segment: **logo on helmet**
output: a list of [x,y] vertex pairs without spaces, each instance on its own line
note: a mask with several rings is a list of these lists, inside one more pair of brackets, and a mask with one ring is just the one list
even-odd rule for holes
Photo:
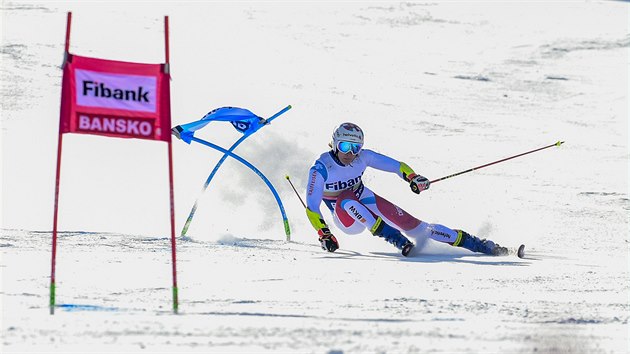
[[360,127],[352,123],[343,123],[334,131],[333,137],[337,140],[335,143],[339,141],[347,141],[363,143],[363,132]]
[[352,123],[345,123],[341,125],[344,127],[342,128],[344,128],[350,131],[355,130],[360,133],[362,133],[362,132],[361,128],[356,125]]

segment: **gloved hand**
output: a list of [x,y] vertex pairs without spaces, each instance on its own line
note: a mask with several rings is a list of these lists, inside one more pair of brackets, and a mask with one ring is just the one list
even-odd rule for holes
[[426,177],[419,175],[416,174],[412,174],[408,176],[410,184],[410,188],[414,193],[419,194],[421,191],[429,189],[430,183],[430,182]]
[[328,228],[323,228],[319,230],[318,229],[319,239],[322,249],[328,251],[328,252],[332,252],[336,251],[339,247],[338,241],[336,239],[332,234]]

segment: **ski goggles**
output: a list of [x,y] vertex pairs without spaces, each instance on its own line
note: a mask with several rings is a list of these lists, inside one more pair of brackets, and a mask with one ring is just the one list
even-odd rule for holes
[[342,152],[343,153],[347,153],[351,152],[352,154],[357,155],[360,151],[362,148],[362,144],[358,143],[354,143],[345,141],[340,141],[337,146],[338,150]]

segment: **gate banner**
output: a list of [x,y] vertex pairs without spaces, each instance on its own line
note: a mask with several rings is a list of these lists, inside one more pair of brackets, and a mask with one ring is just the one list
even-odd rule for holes
[[104,135],[113,137],[146,139],[171,142],[170,125],[170,75],[164,72],[165,64],[153,64],[133,63],[92,58],[69,54],[63,70],[60,133],[74,133]]

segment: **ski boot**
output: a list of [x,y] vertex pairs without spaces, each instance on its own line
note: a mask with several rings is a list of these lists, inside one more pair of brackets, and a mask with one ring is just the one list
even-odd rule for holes
[[492,254],[496,256],[505,256],[509,254],[509,251],[507,247],[503,247],[497,244],[496,243],[494,250],[493,248]]
[[374,236],[382,237],[388,242],[392,244],[397,248],[401,250],[403,256],[407,257],[415,245],[410,241],[398,230],[390,226],[382,220],[379,216],[377,220],[371,230],[371,231]]
[[455,230],[458,234],[457,240],[453,244],[453,246],[457,246],[476,252],[497,256],[502,256],[508,254],[508,249],[497,244],[490,240],[482,239],[471,235],[464,231],[460,230]]

